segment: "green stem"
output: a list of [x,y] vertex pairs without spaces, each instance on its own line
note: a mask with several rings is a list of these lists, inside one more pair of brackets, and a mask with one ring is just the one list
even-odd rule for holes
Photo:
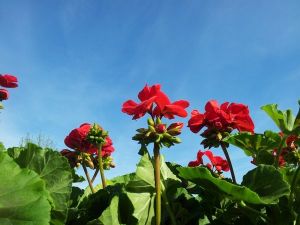
[[95,172],[91,180],[92,184],[96,178],[99,171],[99,168],[96,168]]
[[237,184],[233,168],[230,157],[228,153],[227,149],[225,145],[225,143],[221,142],[221,146],[227,161],[229,165],[231,175],[233,183],[236,184]]
[[162,197],[165,204],[167,210],[171,220],[171,224],[174,225],[178,224],[176,223],[176,219],[171,209],[169,202],[165,193],[164,191],[162,194]]
[[98,147],[98,159],[99,169],[101,177],[102,186],[103,190],[106,186],[106,180],[104,174],[103,164],[102,155],[102,144],[99,144]]
[[95,191],[92,184],[90,177],[84,162],[83,161],[82,165],[84,172],[88,182],[90,188],[92,193],[95,193]]
[[275,166],[277,169],[279,165],[279,160],[282,150],[282,148],[285,142],[287,137],[285,135],[283,136],[278,149],[276,153]]
[[155,208],[156,225],[160,225],[161,221],[161,192],[160,173],[160,148],[158,143],[154,143],[154,150],[153,148],[154,154],[154,162],[155,166],[154,170],[155,174],[155,180],[156,198],[156,210]]

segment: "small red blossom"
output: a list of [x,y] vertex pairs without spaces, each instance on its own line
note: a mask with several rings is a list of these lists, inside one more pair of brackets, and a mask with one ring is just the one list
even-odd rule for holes
[[147,112],[153,117],[157,117],[159,118],[164,117],[169,119],[173,119],[175,117],[173,116],[186,117],[187,113],[185,109],[189,106],[189,102],[184,100],[175,101],[173,104],[165,93],[161,91],[159,83],[155,85],[151,86],[146,85],[139,93],[138,98],[142,102],[138,103],[132,100],[129,100],[123,103],[122,112],[133,116],[133,119],[137,119],[143,117]]
[[0,89],[0,101],[7,100],[9,96],[9,92],[5,89]]
[[205,106],[205,112],[203,114],[196,110],[192,110],[190,121],[189,119],[188,125],[192,132],[196,133],[200,131],[203,127],[207,127],[209,130],[214,129],[220,132],[230,132],[234,129],[237,129],[239,131],[243,131],[254,132],[254,125],[249,113],[248,107],[242,104],[232,103],[225,102],[219,106],[216,100],[210,100]]
[[207,156],[211,163],[207,163],[205,166],[212,170],[213,170],[214,167],[215,169],[218,173],[221,173],[223,171],[228,171],[230,170],[228,162],[226,160],[219,156],[214,156],[212,152],[210,150],[204,151],[199,150],[197,154],[197,158],[195,161],[191,161],[188,165],[190,167],[194,167],[202,165],[204,165],[203,161],[203,157],[204,155]]
[[1,75],[0,73],[0,86],[8,88],[13,88],[18,87],[17,81],[18,83],[17,77],[16,77],[12,75],[7,74]]
[[[98,154],[98,150],[97,147],[92,144],[88,141],[87,140],[87,136],[92,126],[92,125],[88,123],[83,123],[85,124],[80,125],[80,127],[72,130],[68,136],[66,137],[64,141],[66,145],[70,148],[81,152],[85,152],[91,154]],[[114,149],[112,141],[110,137],[106,137],[105,142],[102,148],[102,152],[101,153],[103,157],[108,156],[110,156]]]

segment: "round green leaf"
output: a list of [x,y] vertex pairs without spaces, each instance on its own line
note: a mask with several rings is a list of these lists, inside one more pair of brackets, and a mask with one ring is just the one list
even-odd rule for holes
[[66,219],[67,215],[68,204],[70,196],[72,183],[72,172],[66,159],[58,152],[54,151],[50,149],[43,149],[36,145],[30,143],[24,148],[15,148],[7,150],[9,153],[19,165],[22,168],[28,168],[36,172],[44,180],[46,184],[46,188],[50,194],[50,199],[52,204],[51,219],[51,224],[56,225],[61,225],[65,224]]
[[248,187],[252,190],[259,194],[260,198],[264,201],[266,202],[270,202],[270,203],[278,200],[281,196],[288,195],[290,191],[290,189],[289,184],[285,181],[283,176],[274,166],[266,165],[259,165],[258,167],[248,172],[243,178],[242,186],[243,185],[244,185]]
[[243,201],[254,204],[269,204],[261,199],[257,193],[244,186],[235,185],[227,181],[213,176],[210,171],[206,168],[202,167],[183,167],[177,169],[179,172],[179,176],[201,186],[202,186],[210,190],[225,194],[231,199],[236,200]]
[[51,206],[47,199],[48,195],[44,181],[34,172],[28,169],[21,169],[5,152],[0,152],[0,223],[2,225],[48,225],[50,220],[50,214]]

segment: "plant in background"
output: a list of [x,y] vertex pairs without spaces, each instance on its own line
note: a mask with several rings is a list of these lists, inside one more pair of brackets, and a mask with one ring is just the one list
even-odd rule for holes
[[[14,75],[4,74],[5,75],[0,74],[0,86],[7,88],[14,88],[18,87],[18,82],[17,77],[13,76]],[[8,90],[1,88],[0,91],[0,109],[4,108],[3,107],[1,103],[3,100],[7,100],[9,98],[9,94]]]
[[[95,191],[92,184],[98,172],[100,171],[102,186],[104,189],[106,186],[106,182],[104,174],[104,169],[109,169],[115,167],[111,155],[114,150],[112,141],[108,135],[108,132],[103,130],[98,124],[94,124],[84,123],[78,128],[73,129],[70,133],[65,139],[65,145],[76,151],[71,151],[67,149],[62,150],[61,154],[68,158],[71,167],[82,165],[84,171],[92,193],[96,192]],[[95,169],[95,173],[91,179],[87,170],[87,166],[88,168]]]
[[254,125],[249,113],[248,107],[242,104],[225,102],[219,106],[217,101],[211,100],[206,103],[205,107],[205,111],[202,115],[197,109],[192,111],[190,120],[188,121],[188,125],[191,131],[197,134],[203,127],[207,128],[200,135],[205,139],[200,143],[206,148],[217,147],[221,146],[222,149],[229,164],[231,174],[233,182],[236,183],[236,179],[230,158],[227,150],[228,144],[223,141],[224,138],[228,137],[231,132],[236,129],[240,132],[245,131],[253,133],[254,131]]
[[168,126],[162,122],[162,118],[172,119],[176,116],[183,117],[187,116],[186,108],[190,105],[188,101],[182,100],[171,102],[167,95],[161,91],[161,85],[157,84],[152,86],[147,85],[139,92],[138,97],[141,102],[137,104],[134,100],[129,100],[123,103],[122,112],[133,116],[133,119],[138,119],[142,117],[147,113],[150,117],[148,120],[148,128],[141,128],[137,130],[138,133],[132,138],[143,145],[147,145],[153,142],[155,184],[156,194],[156,211],[155,215],[156,225],[161,224],[161,195],[160,166],[161,168],[160,149],[164,146],[169,147],[175,144],[180,143],[180,139],[176,136],[180,134],[184,123],[177,122]]

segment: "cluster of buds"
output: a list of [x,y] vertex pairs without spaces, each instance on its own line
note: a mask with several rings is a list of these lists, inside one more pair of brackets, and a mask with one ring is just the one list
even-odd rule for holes
[[[204,139],[203,140],[201,143],[204,147],[204,148],[208,148],[215,147],[215,148],[219,147],[222,140],[229,136],[233,129],[234,128],[228,127],[227,126],[226,130],[221,131],[216,128],[209,128],[204,131],[201,135]],[[225,142],[223,143],[227,148],[229,144]]]
[[[98,167],[98,155],[89,154],[76,151],[77,152],[66,149],[63,149],[60,153],[65,157],[67,158],[71,168],[73,168],[77,167],[77,168],[83,163],[88,167],[91,169],[99,168]],[[103,157],[103,167],[105,170],[109,170],[111,168],[115,168],[115,165],[111,156],[105,156],[107,157]]]
[[133,138],[133,140],[135,140],[142,144],[156,143],[162,146],[162,145],[168,147],[181,142],[181,140],[177,137],[175,137],[182,133],[181,132],[183,125],[181,122],[173,123],[167,127],[165,123],[164,125],[160,119],[161,118],[156,118],[155,122],[152,118],[149,118],[147,122],[148,122],[148,128],[143,128],[137,129],[137,133]]
[[99,124],[94,123],[91,127],[87,136],[86,139],[88,142],[96,146],[100,145],[105,143],[106,139],[108,136],[108,132],[102,129]]
[[[114,165],[113,158],[110,156],[106,156],[108,157],[104,157],[103,160],[103,168],[106,170],[110,170],[110,168],[115,168],[115,163]],[[97,162],[98,164],[98,159]]]

